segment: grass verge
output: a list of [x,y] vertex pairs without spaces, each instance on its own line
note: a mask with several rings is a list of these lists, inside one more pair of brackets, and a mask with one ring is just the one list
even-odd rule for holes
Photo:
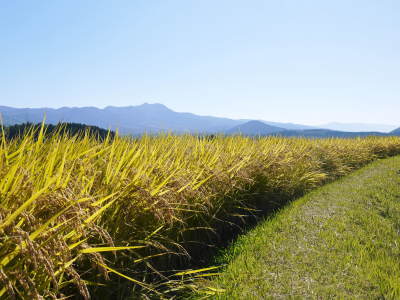
[[[377,161],[350,175],[316,190],[289,205],[242,237],[220,257],[221,261],[229,263],[223,273],[211,283],[211,289],[218,290],[226,290],[216,298],[221,299],[309,298],[372,298],[399,299],[400,293],[400,156],[388,159]],[[204,286],[210,286],[209,282]]]

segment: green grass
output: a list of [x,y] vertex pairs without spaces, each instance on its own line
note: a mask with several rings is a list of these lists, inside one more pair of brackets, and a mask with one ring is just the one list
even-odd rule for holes
[[285,208],[239,239],[220,259],[228,263],[221,275],[210,284],[215,288],[226,289],[224,293],[219,294],[218,299],[312,298],[371,298],[400,299],[400,156],[377,161],[335,182],[313,191]]

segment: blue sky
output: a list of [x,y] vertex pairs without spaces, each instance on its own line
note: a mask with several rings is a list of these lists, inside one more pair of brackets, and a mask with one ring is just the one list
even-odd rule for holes
[[274,1],[198,0],[140,0],[114,1],[90,0],[28,1],[0,1],[0,104],[17,107],[105,106],[110,105],[119,106],[136,105],[146,102],[160,102],[177,111],[188,111],[198,114],[315,124],[333,121],[400,124],[400,1],[396,0]]

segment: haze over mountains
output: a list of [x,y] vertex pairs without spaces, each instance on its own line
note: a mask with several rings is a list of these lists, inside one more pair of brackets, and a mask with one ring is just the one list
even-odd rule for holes
[[356,132],[369,132],[373,131],[384,132],[389,132],[395,129],[397,127],[393,125],[380,124],[376,124],[356,123],[344,123],[332,122],[334,123],[330,123],[319,125],[318,127],[326,129],[341,131]]
[[293,130],[269,125],[264,123],[260,121],[250,121],[243,124],[236,126],[224,133],[229,134],[240,134],[248,136],[261,136],[276,135],[288,137],[304,137],[317,138],[340,137],[345,138],[354,137],[377,136],[400,135],[400,129],[392,132],[388,133],[369,131],[352,132],[342,131],[338,131],[327,129],[303,129]]
[[14,108],[0,105],[0,111],[5,125],[21,124],[26,122],[41,123],[45,115],[47,124],[56,124],[60,122],[80,123],[114,130],[118,129],[121,134],[129,134],[136,135],[144,133],[172,132],[179,133],[197,133],[212,134],[216,133],[253,135],[265,135],[278,134],[288,136],[344,136],[385,135],[378,132],[370,132],[370,127],[366,126],[363,130],[356,131],[368,131],[361,134],[353,132],[343,134],[336,130],[322,130],[316,127],[290,123],[283,123],[242,119],[238,120],[208,116],[201,116],[190,113],[184,113],[176,112],[161,104],[150,104],[146,103],[138,106],[118,107],[109,106],[103,109],[92,107],[63,107],[58,109],[46,108]]

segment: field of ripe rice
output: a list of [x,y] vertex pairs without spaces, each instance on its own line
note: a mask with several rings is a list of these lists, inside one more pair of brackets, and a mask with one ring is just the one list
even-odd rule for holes
[[374,137],[359,139],[299,139],[272,137],[256,139],[241,137],[202,138],[191,136],[145,136],[139,139],[123,137],[108,138],[101,141],[89,135],[71,136],[65,134],[43,135],[43,127],[39,134],[32,132],[13,140],[1,139],[0,150],[0,298],[46,299],[75,295],[79,298],[123,298],[134,295],[159,298],[179,288],[179,281],[187,275],[208,276],[199,271],[185,272],[192,256],[199,257],[204,245],[213,243],[221,228],[241,222],[271,199],[284,201],[300,195],[315,187],[352,171],[375,159],[400,154],[400,137]]

